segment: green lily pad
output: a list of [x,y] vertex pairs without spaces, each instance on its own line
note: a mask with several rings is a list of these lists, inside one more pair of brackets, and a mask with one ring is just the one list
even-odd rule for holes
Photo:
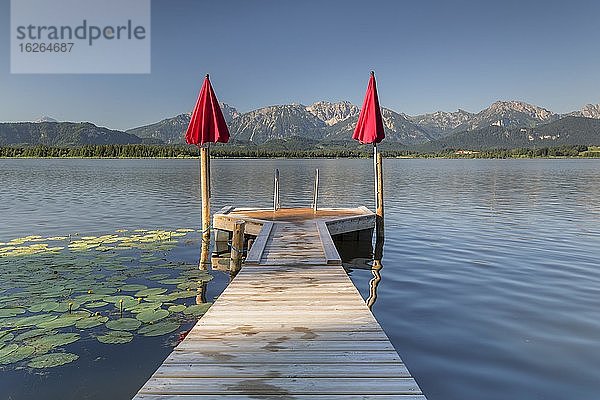
[[16,336],[15,339],[18,341],[23,341],[29,339],[35,338],[46,335],[52,335],[57,333],[56,331],[52,331],[47,329],[39,328],[41,329],[35,329],[24,332]]
[[170,278],[169,277],[171,276],[168,274],[161,273],[163,274],[158,273],[160,274],[155,274],[147,276],[147,279],[160,281],[159,280]]
[[113,330],[128,331],[134,330],[140,327],[141,323],[139,320],[132,318],[119,318],[121,319],[113,320],[106,322],[106,327]]
[[113,294],[113,293],[117,292],[117,289],[115,288],[103,287],[98,287],[100,288],[96,288],[90,289],[89,294],[109,295]]
[[13,340],[15,337],[16,336],[12,333],[7,331],[0,331],[0,345],[9,341]]
[[146,289],[148,287],[147,286],[140,284],[128,284],[121,286],[121,288],[122,291],[131,292],[135,292]]
[[184,311],[186,308],[186,306],[184,305],[173,305],[168,307],[168,311],[173,312],[171,313],[176,313]]
[[144,323],[153,323],[160,320],[166,318],[170,314],[169,311],[162,309],[156,310],[148,310],[140,312],[136,317],[139,320]]
[[198,304],[189,306],[182,312],[187,315],[192,315],[196,317],[199,317],[205,314],[212,304],[213,303],[206,303],[202,304]]
[[52,329],[61,328],[73,325],[79,320],[87,317],[91,314],[81,311],[77,311],[79,312],[74,312],[70,314],[64,314],[53,320],[37,324],[38,327],[43,328]]
[[59,303],[55,301],[45,301],[47,302],[43,302],[32,305],[29,309],[29,311],[35,313],[44,311],[47,312],[55,311],[59,307]]
[[24,308],[0,308],[0,318],[13,317],[21,314],[25,312],[27,310]]
[[140,334],[151,337],[156,336],[160,336],[171,333],[175,331],[180,327],[179,323],[171,321],[163,321],[155,324],[145,326],[139,329],[138,332]]
[[46,352],[54,348],[66,345],[77,341],[81,338],[79,334],[75,333],[60,333],[56,334],[38,337],[27,342],[30,345],[34,347],[41,352]]
[[70,353],[52,353],[33,358],[29,363],[28,366],[32,368],[48,368],[55,367],[67,364],[72,362],[78,359],[79,357],[78,355]]
[[15,363],[23,360],[29,357],[35,352],[35,348],[31,346],[20,346],[15,350],[4,356],[0,356],[0,364],[5,365]]
[[153,295],[160,295],[168,291],[167,290],[166,288],[148,288],[143,290],[139,291],[134,295],[137,297],[145,297]]
[[111,331],[106,334],[97,337],[97,340],[102,343],[109,344],[122,344],[130,342],[133,338],[133,334],[129,332],[123,331]]
[[186,278],[182,277],[178,277],[180,278],[172,278],[161,280],[158,282],[162,284],[172,285],[176,285],[186,281]]
[[26,317],[22,317],[15,320],[13,324],[15,327],[19,327],[36,326],[40,324],[52,321],[58,318],[58,316],[53,314],[36,314],[38,315],[33,315]]
[[187,281],[177,285],[177,288],[181,290],[195,290],[202,287],[206,282],[202,281]]
[[85,307],[90,308],[100,308],[105,306],[109,304],[108,303],[103,301],[96,301],[85,304]]
[[161,307],[163,303],[161,302],[143,302],[135,306],[127,308],[127,310],[133,313],[139,313],[145,311],[151,310],[155,310]]
[[96,327],[105,323],[108,321],[108,317],[104,316],[90,316],[90,317],[78,320],[75,325],[76,328],[81,329],[87,329],[91,328]]
[[2,348],[0,348],[0,358],[6,357],[7,356],[18,349],[20,347],[16,344],[10,344]]
[[173,292],[168,295],[169,299],[173,301],[180,299],[195,297],[197,296],[197,292],[193,291],[189,290],[191,291],[183,291]]
[[121,305],[125,310],[125,308],[134,306],[138,304],[138,300],[131,296],[127,295],[120,295],[116,296],[105,296],[103,300],[113,304],[118,308],[116,309],[120,309]]

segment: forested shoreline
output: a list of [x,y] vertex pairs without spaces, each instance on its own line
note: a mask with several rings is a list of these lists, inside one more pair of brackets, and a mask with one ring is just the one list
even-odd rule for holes
[[[157,145],[129,144],[127,145],[90,145],[75,147],[32,146],[8,146],[0,147],[0,157],[5,158],[192,158],[198,156],[198,148],[194,146],[180,145],[171,146]],[[432,152],[421,152],[416,150],[402,149],[381,149],[383,156],[389,158],[402,157],[425,158],[533,158],[556,157],[600,157],[600,148],[596,147],[566,145],[555,147],[500,149],[494,149],[475,151],[456,149],[448,149]],[[211,156],[218,158],[367,158],[371,156],[372,150],[370,146],[363,146],[351,148],[328,148],[296,149],[253,147],[249,147],[241,145],[218,145],[211,148]]]

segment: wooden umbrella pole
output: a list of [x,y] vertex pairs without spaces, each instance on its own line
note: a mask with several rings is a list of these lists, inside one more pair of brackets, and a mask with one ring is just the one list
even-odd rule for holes
[[208,147],[201,147],[201,185],[202,207],[202,238],[204,242],[210,242],[210,204],[209,161],[210,156]]
[[373,152],[374,172],[374,189],[375,203],[374,208],[377,209],[378,207],[378,177],[377,156],[377,147],[375,142],[373,145]]
[[376,218],[377,222],[376,224],[377,238],[384,238],[384,206],[383,193],[384,189],[383,180],[383,166],[382,157],[381,153],[378,153],[376,159],[376,167],[377,175],[376,173],[377,187],[377,201]]

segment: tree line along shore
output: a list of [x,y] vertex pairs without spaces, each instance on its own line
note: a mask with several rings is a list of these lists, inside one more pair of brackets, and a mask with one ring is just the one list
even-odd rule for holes
[[[30,146],[8,146],[0,147],[0,157],[5,158],[192,158],[198,156],[198,148],[194,146],[182,145],[174,145],[170,146],[134,144],[122,145],[111,144],[109,145],[88,145],[76,147]],[[566,145],[554,147],[499,149],[475,150],[453,149],[446,149],[438,151],[422,151],[407,149],[397,149],[381,146],[380,150],[383,156],[389,158],[546,158],[551,157],[600,158],[600,147],[579,145]],[[236,145],[216,145],[211,148],[211,156],[218,158],[369,158],[372,154],[372,146],[362,146],[351,148],[326,148],[300,149],[271,148],[258,146],[252,147]]]

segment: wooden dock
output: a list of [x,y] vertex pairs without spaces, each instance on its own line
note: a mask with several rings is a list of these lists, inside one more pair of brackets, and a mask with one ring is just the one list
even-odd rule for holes
[[424,395],[344,270],[331,236],[371,230],[375,223],[375,215],[364,207],[353,209],[325,209],[314,213],[312,209],[254,210],[228,207],[215,214],[212,222],[216,230],[232,231],[235,221],[242,219],[246,222],[246,233],[254,237],[254,244],[248,253],[243,267],[218,299],[133,398],[137,400],[196,399],[387,399],[426,400]]

